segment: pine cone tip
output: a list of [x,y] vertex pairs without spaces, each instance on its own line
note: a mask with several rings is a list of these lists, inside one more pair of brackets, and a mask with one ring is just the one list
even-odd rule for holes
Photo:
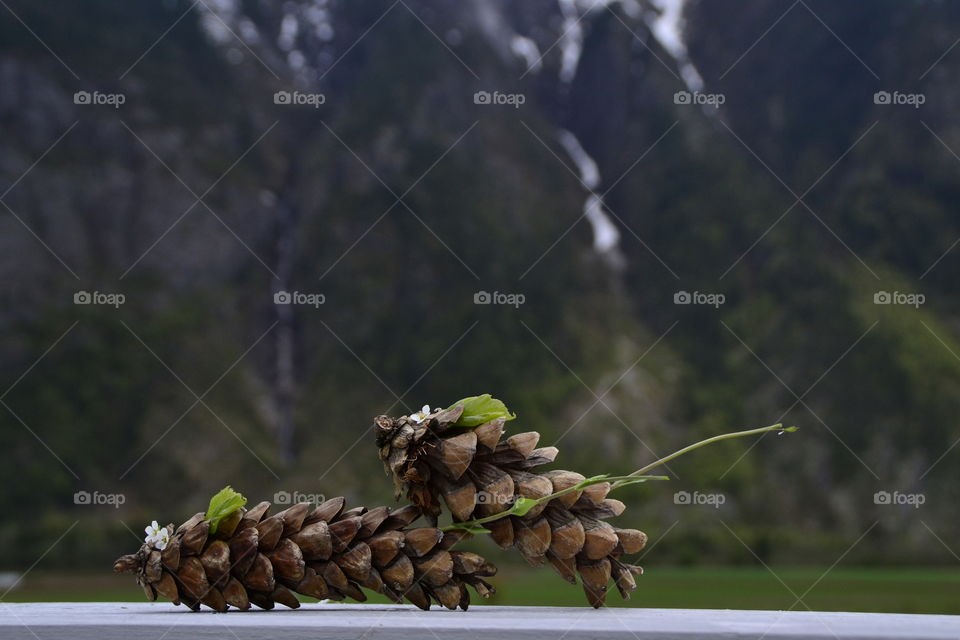
[[131,554],[123,555],[114,562],[113,569],[114,573],[135,573],[143,564],[143,558],[139,552],[136,554]]

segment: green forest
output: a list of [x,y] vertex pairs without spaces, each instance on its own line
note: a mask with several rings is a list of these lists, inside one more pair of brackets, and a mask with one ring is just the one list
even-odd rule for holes
[[[722,442],[669,464],[670,481],[624,488],[625,525],[642,529],[657,543],[643,563],[654,567],[793,566],[957,567],[960,485],[960,303],[955,290],[960,258],[960,123],[957,119],[960,5],[922,0],[869,2],[688,0],[672,18],[655,2],[454,1],[128,2],[7,2],[0,12],[0,431],[2,435],[0,571],[108,572],[114,557],[136,547],[145,523],[179,521],[204,508],[213,492],[230,483],[256,503],[277,495],[346,496],[351,504],[393,504],[393,488],[377,456],[372,418],[446,405],[465,396],[492,392],[517,414],[508,431],[540,431],[542,445],[558,446],[557,468],[624,475],[688,443],[721,433],[782,422],[800,427],[794,434]],[[682,492],[721,503],[684,503]]]

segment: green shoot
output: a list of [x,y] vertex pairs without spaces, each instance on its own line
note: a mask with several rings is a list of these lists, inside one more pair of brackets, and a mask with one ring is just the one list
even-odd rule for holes
[[452,404],[449,408],[450,409],[460,404],[464,404],[464,411],[453,426],[466,427],[475,427],[487,422],[501,417],[508,421],[516,418],[515,414],[510,413],[504,403],[488,394],[464,398]]
[[215,533],[220,522],[237,510],[245,506],[247,499],[242,495],[235,491],[229,486],[227,486],[211,498],[206,514],[206,518],[210,524],[210,535]]

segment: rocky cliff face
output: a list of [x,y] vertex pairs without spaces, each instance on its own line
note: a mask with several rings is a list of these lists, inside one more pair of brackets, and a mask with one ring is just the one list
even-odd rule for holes
[[[152,6],[12,2],[0,19],[0,158],[3,366],[10,388],[0,419],[17,465],[4,465],[5,505],[45,518],[53,530],[77,486],[118,489],[150,505],[185,502],[241,474],[254,484],[382,495],[368,417],[489,390],[506,399],[529,425],[558,440],[565,465],[598,472],[624,470],[700,435],[784,419],[805,427],[788,445],[763,440],[740,463],[741,443],[678,467],[676,488],[643,494],[662,530],[678,519],[674,558],[689,548],[740,557],[742,549],[725,536],[702,533],[714,515],[673,505],[673,489],[728,492],[725,516],[758,546],[800,558],[818,549],[832,558],[881,515],[867,558],[885,558],[887,544],[919,560],[934,552],[916,518],[897,519],[873,504],[874,491],[927,492],[923,521],[950,529],[947,506],[956,492],[955,438],[960,367],[954,285],[957,175],[953,34],[960,13],[943,3],[713,2],[610,2],[405,2],[169,2]],[[124,294],[120,307],[73,304],[77,291]],[[924,293],[923,305],[874,305],[874,293]],[[473,304],[480,291],[524,295],[522,306]],[[678,291],[724,297],[720,306],[674,304]],[[283,291],[304,293],[303,304],[274,304]],[[28,533],[6,522],[1,535],[18,540]]]

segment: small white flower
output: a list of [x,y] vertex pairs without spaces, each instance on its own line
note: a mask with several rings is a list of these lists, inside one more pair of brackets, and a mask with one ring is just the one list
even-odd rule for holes
[[165,549],[168,544],[170,539],[168,530],[164,526],[160,531],[156,539],[154,540],[153,545],[155,549],[162,551]]
[[431,412],[430,406],[427,404],[422,407],[420,412],[412,414],[409,418],[418,424],[422,423]]
[[145,529],[146,536],[144,542],[149,545],[158,550],[164,550],[170,541],[170,535],[167,527],[160,527],[157,521],[153,520]]
[[155,519],[151,524],[144,529],[145,533],[147,534],[144,540],[145,543],[150,544],[158,540],[161,534],[161,532],[166,530],[161,528]]

